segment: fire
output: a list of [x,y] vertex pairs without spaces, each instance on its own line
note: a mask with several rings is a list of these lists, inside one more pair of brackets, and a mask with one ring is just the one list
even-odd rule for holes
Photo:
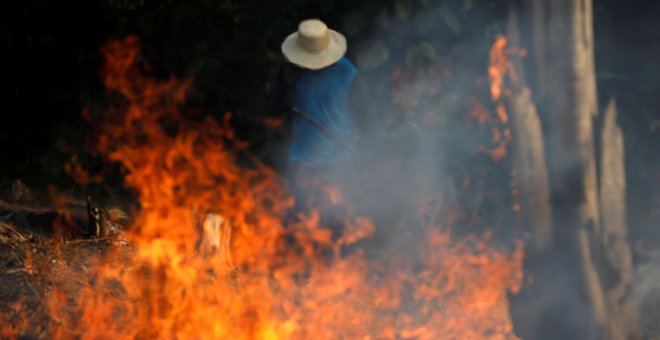
[[501,99],[504,89],[504,77],[510,70],[510,63],[506,55],[507,39],[503,36],[498,36],[492,46],[489,52],[489,57],[490,63],[488,71],[489,79],[491,84],[490,89],[491,97],[493,101],[498,101]]
[[[506,125],[509,123],[509,117],[503,99],[504,97],[508,96],[508,90],[505,86],[505,76],[515,81],[517,76],[513,67],[507,56],[511,51],[506,50],[508,42],[505,37],[500,35],[496,39],[489,52],[489,59],[488,76],[490,84],[490,93],[491,99],[495,105],[495,111],[501,124]],[[501,132],[499,127],[493,127],[493,142],[497,145],[489,152],[494,161],[499,161],[507,155],[507,145],[511,138],[509,128],[505,128]],[[518,52],[521,57],[526,53],[523,49]]]
[[108,90],[126,99],[100,119],[96,151],[124,167],[126,184],[134,190],[141,204],[127,233],[129,246],[113,245],[105,255],[93,260],[83,284],[75,292],[63,286],[48,295],[53,335],[58,338],[305,339],[515,339],[508,311],[507,292],[517,292],[521,282],[522,246],[510,254],[488,247],[488,240],[474,237],[460,241],[454,240],[450,232],[437,225],[429,225],[425,243],[417,247],[415,259],[404,259],[397,254],[371,259],[359,249],[342,255],[341,248],[372,236],[376,226],[362,216],[347,221],[343,235],[334,241],[329,230],[319,225],[316,212],[289,221],[285,216],[294,203],[274,172],[249,155],[229,127],[230,114],[221,121],[184,116],[185,91],[193,80],[157,79],[141,74],[139,42],[135,37],[109,43],[102,50],[106,62],[101,72]]

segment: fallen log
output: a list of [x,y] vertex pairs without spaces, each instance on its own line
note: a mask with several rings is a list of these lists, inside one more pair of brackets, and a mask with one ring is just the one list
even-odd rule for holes
[[32,201],[28,202],[26,201],[14,202],[0,199],[0,211],[7,213],[25,213],[42,215],[43,214],[56,214],[65,212],[73,219],[87,219],[87,210],[85,205],[79,205],[75,203],[59,207],[49,203]]
[[[91,238],[107,237],[109,234],[117,232],[121,228],[120,224],[128,218],[128,214],[116,206],[108,207],[93,206],[90,197],[86,202],[72,200],[63,204],[58,205],[51,203],[33,200],[34,201],[12,201],[4,199],[0,199],[0,215],[4,215],[5,222],[9,222],[13,219],[13,224],[20,225],[25,228],[28,224],[39,224],[38,229],[43,229],[50,226],[55,219],[59,217],[63,217],[74,225],[79,227],[80,236]],[[37,221],[34,223],[28,223],[28,219]]]

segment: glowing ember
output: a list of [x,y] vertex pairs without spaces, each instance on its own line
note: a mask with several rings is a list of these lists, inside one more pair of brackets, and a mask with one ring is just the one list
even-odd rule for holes
[[54,337],[111,338],[316,339],[515,339],[508,313],[507,291],[517,292],[521,279],[522,247],[509,255],[494,249],[476,237],[458,242],[439,226],[428,226],[427,241],[415,250],[420,254],[416,260],[402,260],[395,254],[385,258],[367,259],[360,250],[339,256],[339,248],[370,236],[376,228],[364,217],[348,221],[343,236],[332,242],[329,230],[318,225],[318,215],[314,213],[284,226],[285,215],[293,203],[272,170],[246,155],[253,163],[252,167],[237,166],[237,155],[243,147],[228,128],[229,114],[221,123],[209,118],[201,121],[183,117],[184,94],[191,80],[160,80],[142,75],[139,70],[139,43],[135,37],[108,44],[103,50],[106,62],[102,72],[108,90],[120,93],[127,102],[106,115],[98,136],[97,151],[126,169],[126,183],[136,191],[141,206],[127,235],[130,246],[113,246],[105,257],[93,262],[81,291],[55,290],[49,299]]

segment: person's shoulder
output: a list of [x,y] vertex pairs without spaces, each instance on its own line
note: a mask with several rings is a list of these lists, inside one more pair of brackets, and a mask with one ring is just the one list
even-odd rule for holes
[[357,69],[355,65],[346,57],[343,57],[339,60],[338,65],[339,65],[344,69],[352,73],[356,73],[357,71]]
[[357,73],[357,69],[353,63],[346,57],[342,57],[335,65],[338,72],[345,81],[350,82],[355,77]]

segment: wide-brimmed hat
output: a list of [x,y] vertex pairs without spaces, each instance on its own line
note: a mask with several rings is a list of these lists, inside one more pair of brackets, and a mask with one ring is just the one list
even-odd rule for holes
[[317,19],[303,20],[299,25],[298,31],[291,34],[285,39],[281,46],[282,52],[289,61],[301,67],[313,70],[321,69],[335,63],[345,55],[347,47],[345,37],[341,34],[328,28],[326,24]]

